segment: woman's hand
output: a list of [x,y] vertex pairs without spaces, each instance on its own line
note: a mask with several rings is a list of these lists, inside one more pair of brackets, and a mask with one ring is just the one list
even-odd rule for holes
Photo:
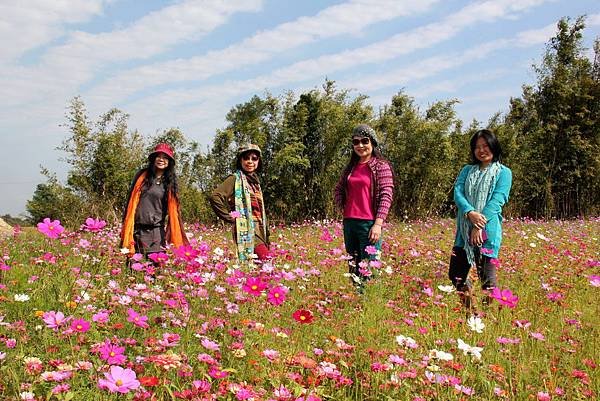
[[381,237],[382,228],[381,224],[379,224],[375,223],[371,228],[369,234],[369,239],[372,244],[375,244]]
[[482,214],[478,212],[473,210],[473,211],[468,212],[467,217],[474,227],[481,229],[482,229],[486,226],[487,221],[486,217]]
[[484,241],[483,238],[483,230],[476,227],[475,227],[471,230],[470,237],[470,243],[473,245],[478,246],[482,246]]

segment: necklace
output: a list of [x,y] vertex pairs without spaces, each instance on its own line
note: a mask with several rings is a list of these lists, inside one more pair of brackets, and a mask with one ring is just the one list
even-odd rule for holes
[[156,185],[160,185],[162,182],[162,176],[158,177],[157,176],[155,183],[156,181]]

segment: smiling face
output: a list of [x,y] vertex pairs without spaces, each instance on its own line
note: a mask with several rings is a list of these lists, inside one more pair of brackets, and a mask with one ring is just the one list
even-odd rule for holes
[[154,168],[156,172],[162,172],[168,167],[169,163],[169,158],[165,153],[161,152],[159,152],[156,156],[154,162]]
[[486,167],[487,165],[491,163],[494,157],[493,153],[488,143],[484,137],[479,137],[476,142],[474,152],[476,158],[480,163],[482,167]]
[[372,143],[368,137],[358,136],[353,136],[352,141],[353,150],[359,157],[361,163],[367,161],[372,157],[373,147]]
[[258,153],[254,151],[250,151],[245,153],[241,157],[241,166],[244,171],[249,174],[253,173],[259,168],[260,158]]

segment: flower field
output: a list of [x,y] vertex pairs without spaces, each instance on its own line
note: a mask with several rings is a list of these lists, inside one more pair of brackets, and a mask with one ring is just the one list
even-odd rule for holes
[[117,245],[117,229],[105,226],[101,220],[89,219],[74,233],[48,219],[35,230],[23,230],[0,243],[0,399],[5,400],[347,400],[593,400],[600,394],[600,296],[600,220],[548,221],[514,220],[505,222],[504,242],[497,262],[499,286],[488,306],[481,302],[483,294],[476,284],[476,314],[467,314],[446,278],[449,258],[455,225],[451,219],[392,224],[385,227],[382,260],[362,269],[373,276],[360,295],[349,278],[340,223],[324,222],[273,228],[271,236],[275,259],[262,265],[237,265],[229,230],[221,227],[188,226],[191,245],[156,255],[151,263],[135,256],[128,267]]

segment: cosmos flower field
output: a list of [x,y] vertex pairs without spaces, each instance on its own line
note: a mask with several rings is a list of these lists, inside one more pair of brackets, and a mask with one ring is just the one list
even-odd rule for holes
[[76,231],[65,230],[58,221],[46,220],[37,229],[19,230],[0,244],[0,400],[303,400],[593,400],[600,394],[600,219],[561,221],[508,220],[504,226],[504,241],[497,264],[499,286],[488,306],[476,281],[476,312],[468,314],[452,291],[446,274],[455,225],[450,219],[387,224],[381,260],[362,269],[373,276],[360,295],[348,276],[340,222],[316,222],[273,228],[271,236],[275,259],[262,265],[237,265],[228,228],[197,225],[187,227],[192,246],[168,250],[148,261],[136,256],[128,267],[118,245],[118,229],[91,217]]

